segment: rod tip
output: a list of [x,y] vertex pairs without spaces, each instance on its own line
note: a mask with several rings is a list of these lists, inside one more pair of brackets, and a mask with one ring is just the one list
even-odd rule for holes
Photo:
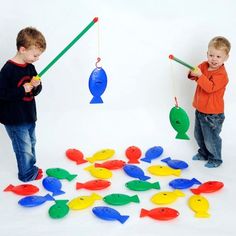
[[94,24],[95,23],[98,21],[98,17],[95,17],[93,20]]
[[174,57],[171,53],[169,56],[169,59],[174,59]]

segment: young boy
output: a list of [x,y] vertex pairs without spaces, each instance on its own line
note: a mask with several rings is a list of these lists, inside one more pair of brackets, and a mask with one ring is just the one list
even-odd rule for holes
[[199,65],[194,71],[190,71],[188,76],[191,80],[195,80],[197,84],[193,102],[193,106],[196,108],[195,115],[195,123],[194,136],[199,147],[198,152],[192,159],[195,160],[207,160],[205,167],[212,168],[219,167],[222,163],[221,151],[222,145],[222,141],[219,135],[220,134],[225,117],[224,112],[224,99],[223,99],[228,79],[227,73],[224,66],[224,62],[228,59],[231,46],[229,41],[225,38],[220,36],[212,39],[208,45],[207,60]]
[[17,52],[15,56],[6,62],[0,72],[0,122],[4,125],[9,136],[12,142],[12,144],[16,157],[18,169],[18,176],[19,180],[26,182],[42,178],[42,170],[35,166],[36,161],[35,150],[36,137],[35,136],[35,123],[37,119],[35,97],[41,92],[42,88],[41,80],[36,77],[37,73],[34,66],[31,64],[39,59],[40,55],[46,50],[46,42],[44,36],[36,28],[28,27],[19,32],[16,40]]

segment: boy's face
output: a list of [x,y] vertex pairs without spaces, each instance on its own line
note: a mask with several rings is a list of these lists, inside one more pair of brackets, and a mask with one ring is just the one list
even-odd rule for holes
[[224,62],[228,59],[228,55],[225,51],[225,50],[220,49],[216,49],[213,47],[209,47],[208,49],[207,56],[209,65],[209,69],[214,70],[218,69],[219,67],[223,65]]
[[23,61],[26,63],[31,63],[29,64],[33,63],[38,60],[41,54],[42,54],[42,50],[41,50],[38,48],[34,46],[31,46],[31,47],[27,49],[23,47],[19,48],[21,49],[19,50],[22,56]]

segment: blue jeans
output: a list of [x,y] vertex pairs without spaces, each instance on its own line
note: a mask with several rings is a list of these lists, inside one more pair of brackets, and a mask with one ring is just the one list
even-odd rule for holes
[[220,136],[219,135],[221,131],[222,127],[225,117],[224,113],[218,114],[206,114],[199,112],[196,109],[195,116],[195,123],[194,136],[196,140],[199,147],[198,153],[206,159],[217,164],[221,164],[223,162],[221,157],[222,141]]
[[25,182],[33,180],[37,177],[38,171],[38,167],[34,165],[36,164],[35,149],[36,140],[35,133],[35,123],[25,123],[27,124],[15,125],[5,125],[6,130],[12,142],[12,144],[16,157],[18,169],[18,177],[21,181]]

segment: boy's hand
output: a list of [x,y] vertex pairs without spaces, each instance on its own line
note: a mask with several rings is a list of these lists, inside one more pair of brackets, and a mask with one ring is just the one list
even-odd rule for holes
[[33,87],[37,87],[41,82],[40,78],[35,76],[31,79],[30,83]]
[[190,75],[196,77],[200,77],[202,74],[202,72],[200,68],[198,67],[194,68],[196,69],[190,71]]
[[33,89],[33,85],[30,84],[32,83],[25,83],[23,86],[25,90],[26,93],[32,92],[30,91]]

